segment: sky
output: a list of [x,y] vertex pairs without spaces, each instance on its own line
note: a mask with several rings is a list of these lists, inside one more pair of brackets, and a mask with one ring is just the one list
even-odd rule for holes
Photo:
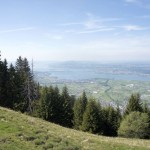
[[31,61],[32,57],[35,61],[71,61],[69,60],[78,61],[103,61],[107,62],[112,61],[150,61],[150,0],[0,0],[0,48],[2,55],[2,59],[6,57],[8,61],[15,61],[19,56],[26,57]]

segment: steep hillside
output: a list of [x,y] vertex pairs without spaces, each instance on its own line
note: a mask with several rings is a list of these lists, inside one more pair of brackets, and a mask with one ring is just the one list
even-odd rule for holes
[[146,140],[125,139],[123,138],[114,138],[99,136],[70,129],[65,128],[39,119],[35,118],[10,110],[0,107],[0,150],[28,150],[26,149],[33,150],[52,150],[50,149],[57,150],[111,150],[124,150],[128,149],[133,150],[149,150],[150,148],[150,141]]

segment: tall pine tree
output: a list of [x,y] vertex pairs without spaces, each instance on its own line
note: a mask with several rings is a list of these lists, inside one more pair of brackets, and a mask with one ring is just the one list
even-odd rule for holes
[[38,89],[33,77],[33,72],[31,72],[31,71],[28,60],[26,58],[22,58],[21,56],[17,59],[15,68],[16,70],[16,75],[18,79],[18,82],[16,83],[18,91],[18,98],[17,98],[15,106],[16,108],[17,109],[23,112],[28,112],[30,115],[33,111],[33,103],[36,98],[37,100],[37,93],[38,93],[37,89]]
[[10,100],[11,107],[10,108],[14,109],[14,104],[17,98],[17,90],[16,81],[18,80],[16,76],[16,72],[14,67],[11,63],[10,66],[8,70],[9,76],[9,84],[8,89],[9,93],[8,97],[11,101]]
[[49,113],[49,107],[48,109],[49,105],[49,101],[48,92],[48,88],[47,87],[43,87],[42,90],[40,99],[39,104],[38,113],[38,117],[42,118],[43,119],[48,121],[49,115],[48,117]]
[[73,125],[73,112],[71,99],[69,95],[67,87],[66,86],[62,89],[61,100],[63,105],[62,112],[63,110],[62,115],[62,119],[61,117],[62,120],[61,125],[65,126],[66,127],[70,127],[70,129]]
[[102,119],[100,110],[100,106],[94,99],[90,99],[87,104],[87,105],[83,118],[82,126],[82,130],[85,131],[92,133],[98,133],[102,132],[100,130],[102,122]]
[[9,85],[9,75],[8,71],[7,60],[5,59],[2,63],[1,61],[0,67],[1,71],[0,69],[0,105],[4,107],[9,107],[10,109],[12,105],[11,103],[11,99],[9,99],[9,93],[8,89]]
[[112,136],[117,136],[117,131],[119,127],[120,123],[120,121],[121,117],[120,119],[120,113],[117,111],[120,111],[115,109],[111,106],[106,106],[108,107],[103,108],[103,114],[104,120],[103,124],[104,122],[103,127],[103,135]]
[[83,120],[83,115],[85,111],[87,103],[87,97],[85,92],[83,92],[82,96],[79,97],[75,102],[73,110],[74,112],[74,128],[77,129],[81,129],[82,124]]
[[133,93],[129,99],[128,103],[124,112],[124,116],[128,115],[129,114],[134,111],[137,111],[142,112],[143,111],[142,106],[141,99],[140,98],[140,94],[139,93],[135,93],[134,95]]

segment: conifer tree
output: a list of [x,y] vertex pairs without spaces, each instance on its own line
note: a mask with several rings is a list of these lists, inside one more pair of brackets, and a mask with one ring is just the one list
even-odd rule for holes
[[1,60],[1,50],[0,52],[0,107],[2,104],[2,83],[3,69],[3,62]]
[[122,116],[121,111],[119,107],[119,104],[117,104],[117,106],[116,113],[118,122],[117,127],[117,131],[119,127],[122,120]]
[[14,109],[17,110],[22,111],[20,112],[25,112],[26,110],[26,104],[24,98],[24,93],[23,95],[24,91],[24,84],[26,80],[26,74],[24,70],[24,68],[23,59],[20,55],[16,62],[15,68],[16,72],[16,78],[19,79],[15,81],[17,82],[15,83],[17,87],[17,95],[16,95],[17,97],[14,104]]
[[11,107],[10,108],[14,109],[14,105],[15,101],[17,98],[17,91],[16,80],[18,80],[16,77],[16,72],[14,67],[11,63],[10,66],[8,70],[9,76],[9,83],[8,90],[9,94],[8,97],[10,100]]
[[88,101],[87,98],[85,91],[83,91],[81,98],[81,100],[83,108],[83,112],[84,112],[86,108],[87,102]]
[[18,81],[16,84],[18,88],[18,100],[17,100],[15,105],[16,109],[18,109],[23,112],[29,112],[27,113],[31,114],[33,110],[33,103],[36,98],[37,100],[37,96],[38,90],[37,85],[34,80],[33,75],[33,73],[31,71],[28,60],[25,57],[24,60],[21,56],[17,59],[16,64],[16,68],[15,66],[16,71],[16,75],[18,79],[19,83]]
[[[149,119],[149,131],[150,129],[150,107],[148,107],[148,105],[145,101],[143,108],[143,113],[146,113],[148,115]],[[150,139],[150,136],[149,137]]]
[[73,108],[76,100],[76,96],[74,95],[70,95],[71,107],[73,111]]
[[4,107],[9,107],[10,109],[11,105],[11,100],[9,98],[9,93],[8,89],[9,85],[9,75],[8,70],[7,61],[6,59],[2,62],[1,67],[1,75],[0,75],[1,77],[0,82],[1,86],[0,93],[0,105]]
[[143,111],[142,106],[141,99],[140,98],[140,94],[139,93],[135,93],[134,95],[133,93],[129,99],[128,103],[124,112],[124,116],[125,116],[132,112],[133,111],[137,111],[142,112]]
[[82,96],[79,97],[75,102],[73,110],[74,112],[74,128],[77,129],[81,129],[82,124],[83,120],[83,115],[85,111],[87,103],[87,99],[86,94],[87,93],[83,92]]
[[15,92],[16,88],[14,87],[16,87],[14,82],[15,76],[15,70],[12,64],[11,64],[9,68],[8,67],[6,58],[2,63],[1,58],[0,59],[0,105],[4,107],[13,108],[14,102],[14,101],[16,98],[17,93]]
[[33,79],[33,75],[30,68],[28,60],[25,58],[24,57],[23,64],[23,68],[25,79],[24,83],[23,84],[23,94],[26,105],[26,108],[25,108],[28,113],[31,114],[33,110],[32,105],[33,102],[35,98],[35,92],[34,94],[35,90],[35,84]]
[[37,109],[38,111],[38,116],[44,119],[45,120],[56,123],[61,125],[65,125],[63,124],[64,118],[64,108],[63,110],[64,103],[62,103],[63,101],[61,100],[59,91],[58,87],[53,88],[55,87],[49,86],[51,87],[43,87],[41,94],[41,96],[39,104]]
[[114,108],[110,106],[109,108],[108,119],[109,126],[110,136],[117,136],[118,124],[118,113]]
[[150,112],[149,111],[149,108],[147,102],[144,102],[143,108],[143,112],[146,113]]
[[61,124],[61,120],[62,118],[61,117],[63,112],[63,108],[62,110],[63,106],[62,101],[60,99],[60,93],[58,87],[56,86],[53,90],[54,94],[53,92],[53,100],[52,105],[53,105],[52,109],[53,111],[53,115],[51,117],[51,121],[58,124]]
[[3,67],[3,63],[1,59],[1,50],[0,52],[0,94],[1,92],[1,85],[2,79],[2,75],[3,71],[2,73]]
[[43,119],[48,121],[48,107],[49,103],[48,94],[48,88],[47,87],[43,87],[42,92],[40,99],[39,105],[39,109],[38,113],[39,117],[41,117]]
[[103,135],[112,136],[117,136],[117,131],[119,127],[120,121],[120,117],[118,115],[118,111],[116,110],[111,106],[106,106],[108,107],[103,108],[103,115],[104,119],[103,130]]
[[102,122],[99,120],[103,118],[100,117],[100,112],[99,105],[97,105],[96,101],[94,99],[90,99],[87,104],[87,105],[83,118],[82,126],[82,130],[85,131],[92,133],[99,133],[100,126]]
[[83,108],[82,103],[80,98],[78,98],[75,102],[73,110],[74,112],[74,128],[78,130],[80,129],[82,124],[83,118]]
[[54,122],[56,116],[55,115],[55,94],[54,89],[51,85],[48,89],[47,97],[48,99],[47,100],[48,114],[48,121],[53,122]]
[[65,126],[66,127],[72,127],[73,125],[73,111],[71,103],[71,101],[68,91],[67,87],[65,86],[62,90],[61,99],[63,106],[62,120],[61,125]]
[[1,53],[0,56],[0,106],[3,106],[3,102],[4,104],[3,99],[3,70],[4,66],[2,61],[1,60]]

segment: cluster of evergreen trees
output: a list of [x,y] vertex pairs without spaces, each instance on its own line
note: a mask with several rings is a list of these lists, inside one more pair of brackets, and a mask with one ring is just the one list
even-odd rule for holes
[[40,96],[40,100],[36,101],[36,105],[34,110],[33,113],[34,116],[42,118],[45,120],[61,125],[65,127],[73,128],[75,129],[93,133],[98,134],[112,136],[117,136],[117,131],[120,123],[121,117],[120,110],[116,109],[111,106],[106,107],[102,107],[99,102],[98,102],[94,99],[88,99],[85,92],[83,92],[81,96],[77,99],[73,96],[69,96],[68,90],[66,86],[62,89],[62,92],[59,92],[59,89],[56,87],[49,86],[51,87],[41,87]]
[[73,124],[73,107],[75,99],[74,96],[70,96],[68,92],[67,87],[64,87],[62,91],[62,93],[60,93],[58,88],[56,86],[55,88],[51,86],[49,87],[41,87],[41,95],[39,101],[36,102],[36,108],[32,114],[38,117],[43,118],[43,119],[54,123],[59,124],[66,127],[72,128]]
[[87,99],[85,92],[83,92],[82,96],[78,98],[75,102],[73,110],[74,110],[74,128],[80,130],[97,134],[105,135],[110,136],[117,136],[117,132],[120,122],[121,118],[121,114],[119,109],[116,109],[111,106],[103,107],[102,108],[101,104],[94,99]]
[[8,68],[8,64],[6,59],[3,61],[0,60],[0,106],[7,107],[18,111],[32,113],[34,101],[38,99],[39,97],[38,90],[39,92],[38,85],[34,80],[33,78],[33,74],[31,70],[27,59],[25,58],[20,57],[16,60],[15,67],[12,63]]
[[67,87],[64,87],[60,93],[58,87],[52,87],[54,86],[46,87],[40,87],[34,80],[33,72],[30,68],[28,60],[25,58],[19,57],[16,62],[14,67],[11,63],[8,68],[7,60],[1,61],[0,59],[0,106],[6,107],[32,115],[43,119],[63,126],[96,134],[110,136],[117,136],[141,138],[150,138],[150,110],[148,106],[141,103],[139,94],[132,94],[126,107],[125,111],[121,114],[119,107],[115,108],[111,106],[103,107],[99,102],[92,98],[88,99],[85,92],[77,99],[73,95],[69,95]]

